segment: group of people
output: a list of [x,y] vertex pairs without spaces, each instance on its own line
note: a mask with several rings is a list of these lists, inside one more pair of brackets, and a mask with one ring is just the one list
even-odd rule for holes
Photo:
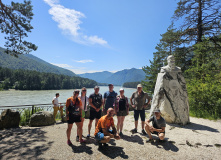
[[[114,88],[113,84],[108,84],[109,91],[105,92],[103,98],[99,91],[99,87],[97,86],[94,87],[94,92],[88,98],[86,95],[86,89],[84,86],[81,90],[81,96],[79,90],[74,90],[73,96],[67,99],[66,104],[66,116],[68,124],[67,133],[67,145],[73,145],[70,139],[73,123],[75,123],[77,127],[77,133],[76,140],[83,144],[85,141],[82,137],[85,114],[89,111],[90,113],[88,127],[88,131],[87,138],[91,138],[91,128],[94,119],[95,121],[95,130],[94,137],[98,140],[100,149],[103,146],[107,146],[107,144],[110,140],[110,138],[120,139],[121,136],[123,136],[122,130],[125,117],[129,112],[129,107],[128,98],[124,94],[124,90],[122,87],[119,91],[119,95],[113,90]],[[130,103],[134,110],[135,128],[130,132],[137,133],[138,121],[140,115],[141,118],[142,134],[146,135],[147,133],[149,136],[148,142],[153,142],[152,134],[157,134],[162,141],[165,135],[165,129],[166,125],[165,120],[161,117],[160,110],[155,110],[153,116],[145,122],[145,109],[149,104],[151,100],[147,93],[142,90],[142,85],[138,83],[137,87],[137,91],[133,93],[130,99]],[[56,116],[58,109],[61,113],[61,116],[63,116],[63,109],[58,104],[58,99],[59,95],[58,92],[52,102],[54,105],[54,117]],[[115,115],[117,115],[117,128],[115,128],[113,117]],[[150,123],[152,120],[152,126]]]

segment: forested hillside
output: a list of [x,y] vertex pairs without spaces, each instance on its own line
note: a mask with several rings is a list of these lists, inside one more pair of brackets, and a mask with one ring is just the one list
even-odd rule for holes
[[0,67],[0,89],[9,89],[30,90],[42,90],[63,89],[72,89],[84,87],[91,88],[93,88],[98,83],[96,81],[85,78],[77,77],[73,77],[65,75],[60,75],[52,73],[46,73],[34,71],[18,69],[19,70],[8,69],[10,68],[4,68]]
[[4,67],[12,69],[19,69],[32,70],[40,72],[53,73],[57,74],[61,74],[71,76],[77,76],[72,71],[56,66],[42,60],[30,54],[22,55],[18,55],[18,58],[5,53],[4,54],[4,49],[0,47],[0,67]]

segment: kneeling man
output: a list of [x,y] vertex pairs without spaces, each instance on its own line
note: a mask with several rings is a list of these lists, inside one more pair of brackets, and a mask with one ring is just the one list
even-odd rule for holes
[[[104,144],[104,146],[109,146],[105,143],[108,143],[110,140],[110,138],[120,139],[120,136],[118,134],[114,125],[114,121],[113,118],[114,114],[114,110],[113,108],[109,108],[107,111],[107,115],[101,117],[98,122],[96,127],[94,135],[95,135],[95,137],[99,142],[99,149],[103,148],[102,147],[102,144]],[[110,127],[112,127],[112,130],[110,130]]]
[[[160,139],[159,142],[162,142],[164,139],[165,135],[165,131],[166,123],[164,118],[162,116],[161,118],[161,113],[159,109],[155,109],[157,110],[154,110],[154,116],[151,116],[149,120],[146,121],[145,125],[145,129],[148,135],[149,135],[149,139],[145,142],[153,142],[153,139],[151,134],[155,134],[158,135],[159,139]],[[150,123],[152,120],[152,126]]]

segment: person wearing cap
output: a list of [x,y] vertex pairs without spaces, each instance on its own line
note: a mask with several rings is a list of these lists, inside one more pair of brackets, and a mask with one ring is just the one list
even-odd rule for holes
[[72,142],[70,140],[71,131],[73,124],[74,123],[75,123],[77,127],[77,131],[79,134],[80,143],[84,143],[86,141],[82,139],[82,128],[81,124],[82,114],[82,104],[81,100],[78,96],[79,94],[79,90],[75,90],[72,97],[68,98],[66,102],[66,116],[68,124],[68,127],[66,132],[67,134],[67,143],[68,145],[72,145]]
[[147,93],[142,90],[142,86],[143,85],[139,84],[137,86],[137,91],[133,93],[130,99],[131,104],[134,110],[135,127],[133,130],[130,131],[133,133],[137,133],[138,119],[140,114],[141,120],[142,132],[145,136],[146,134],[146,133],[144,129],[145,119],[145,109],[149,104],[151,100],[151,99],[148,95]]
[[96,128],[98,121],[101,117],[101,108],[103,104],[102,96],[99,92],[99,88],[100,87],[96,86],[94,88],[94,93],[89,96],[90,113],[88,128],[88,133],[87,138],[91,137],[90,136],[90,132],[92,125],[93,120],[95,119],[95,128]]
[[[97,140],[98,140],[99,144],[99,149],[102,149],[103,146],[108,146],[107,144],[110,140],[110,138],[114,138],[118,140],[120,139],[120,137],[116,130],[114,123],[113,117],[114,115],[114,110],[113,108],[109,108],[107,111],[107,114],[103,116],[100,118],[96,127],[94,135]],[[110,126],[113,129],[111,130],[110,131]]]
[[53,110],[54,108],[54,115],[53,113],[54,119],[55,122],[56,120],[56,116],[59,109],[61,117],[62,119],[63,115],[63,106],[59,106],[59,100],[58,102],[59,93],[56,93],[54,99],[53,97],[52,104],[54,105]]
[[[150,117],[150,119],[145,122],[145,129],[149,137],[149,139],[145,142],[153,142],[153,139],[151,134],[155,134],[158,135],[159,139],[159,142],[162,142],[164,140],[165,134],[165,130],[166,124],[165,120],[161,115],[161,113],[159,109],[155,109],[154,111],[154,115]],[[150,123],[152,120],[152,126]]]
[[[120,88],[119,93],[120,91],[120,95],[117,96],[115,101],[114,108],[115,112],[117,115],[118,122],[117,123],[117,131],[121,137],[123,135],[122,131],[123,127],[123,123],[126,115],[128,115],[129,111],[129,106],[128,99],[124,94],[124,89],[122,88]],[[120,133],[119,131],[120,129]]]
[[108,84],[109,88],[109,91],[105,92],[104,95],[104,105],[103,112],[104,116],[106,114],[108,109],[110,108],[114,108],[114,104],[117,94],[113,89],[114,88],[113,84]]

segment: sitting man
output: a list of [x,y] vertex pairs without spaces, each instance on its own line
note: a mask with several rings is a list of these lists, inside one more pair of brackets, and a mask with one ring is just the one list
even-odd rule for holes
[[[105,143],[108,143],[110,140],[110,138],[120,139],[120,136],[118,134],[114,125],[114,121],[113,118],[114,114],[114,110],[113,108],[109,108],[107,111],[107,115],[101,117],[98,122],[96,127],[94,135],[95,135],[95,137],[99,142],[99,149],[102,149],[102,144],[104,144],[104,146],[109,146]],[[112,130],[110,130],[110,127],[112,127]]]
[[[159,142],[163,142],[165,135],[165,131],[166,123],[163,117],[161,117],[161,113],[159,109],[155,109],[154,112],[154,116],[151,116],[149,120],[146,121],[145,125],[145,129],[148,135],[149,135],[149,139],[145,142],[153,142],[153,139],[151,134],[155,134],[158,135],[159,139],[160,139]],[[152,120],[152,126],[150,123]]]

